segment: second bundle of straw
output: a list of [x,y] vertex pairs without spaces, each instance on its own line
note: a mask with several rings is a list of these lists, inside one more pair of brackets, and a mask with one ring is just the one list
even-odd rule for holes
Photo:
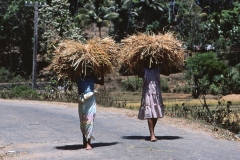
[[160,34],[154,34],[150,35],[141,33],[134,35],[122,40],[120,59],[120,62],[125,65],[126,70],[131,72],[138,69],[142,60],[143,60],[147,57],[151,57],[155,59],[158,63],[162,63],[163,62],[169,65],[170,66],[175,66],[180,69],[181,69],[184,63],[184,51],[182,47],[182,42],[176,39],[172,33]]

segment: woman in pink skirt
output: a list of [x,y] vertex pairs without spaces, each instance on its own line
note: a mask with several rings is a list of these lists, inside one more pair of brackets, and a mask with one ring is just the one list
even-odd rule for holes
[[138,119],[143,120],[147,119],[150,133],[150,141],[153,142],[157,141],[157,139],[155,136],[154,129],[157,122],[158,118],[162,118],[164,116],[163,103],[161,93],[160,78],[160,74],[162,70],[165,76],[170,74],[169,69],[169,67],[165,64],[159,64],[151,57],[147,57],[144,61],[140,70],[139,77],[143,77],[143,85],[142,96],[141,105],[139,110]]

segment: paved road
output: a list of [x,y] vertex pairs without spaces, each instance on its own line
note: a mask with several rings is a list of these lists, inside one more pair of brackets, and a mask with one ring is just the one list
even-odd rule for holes
[[98,110],[94,128],[96,140],[92,144],[94,150],[88,151],[82,148],[82,139],[80,131],[77,111],[77,107],[70,107],[62,105],[49,105],[46,103],[22,101],[8,101],[0,99],[0,159],[9,160],[7,159],[28,160],[91,160],[95,159],[100,160],[144,160],[149,159],[172,160],[235,160],[240,159],[240,142],[236,142],[224,140],[218,140],[207,134],[196,132],[190,130],[172,127],[159,121],[156,126],[157,142],[152,142],[148,141],[148,130],[146,121],[142,121],[138,120],[134,117],[128,117],[121,114],[100,110]]

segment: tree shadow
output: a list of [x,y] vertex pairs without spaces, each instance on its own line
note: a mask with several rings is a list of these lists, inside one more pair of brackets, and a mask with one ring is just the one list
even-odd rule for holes
[[[68,145],[60,146],[56,146],[55,149],[62,150],[77,150],[82,149],[85,147],[81,144],[76,144],[72,145]],[[115,145],[119,143],[120,142],[114,142],[110,143],[92,143],[91,145],[93,148],[100,147]]]
[[[150,136],[123,136],[122,139],[126,139],[137,140],[143,140],[150,141]],[[172,140],[181,139],[184,137],[176,136],[157,136],[155,137],[159,140]]]

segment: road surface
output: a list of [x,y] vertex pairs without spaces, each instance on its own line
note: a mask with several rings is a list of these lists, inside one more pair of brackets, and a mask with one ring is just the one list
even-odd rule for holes
[[82,136],[79,127],[79,122],[77,108],[77,104],[54,103],[33,101],[7,100],[0,99],[0,160],[7,160],[11,159],[22,160],[106,160],[146,160],[148,159],[171,160],[235,160],[240,159],[240,142],[236,141],[220,140],[204,132],[195,131],[184,128],[175,127],[159,120],[156,127],[157,142],[151,142],[148,140],[149,136],[147,122],[139,120],[135,116],[131,117],[125,115],[118,112],[113,112],[107,109],[98,108],[95,122],[94,131],[95,141],[92,141],[93,150],[88,151],[82,148]]

